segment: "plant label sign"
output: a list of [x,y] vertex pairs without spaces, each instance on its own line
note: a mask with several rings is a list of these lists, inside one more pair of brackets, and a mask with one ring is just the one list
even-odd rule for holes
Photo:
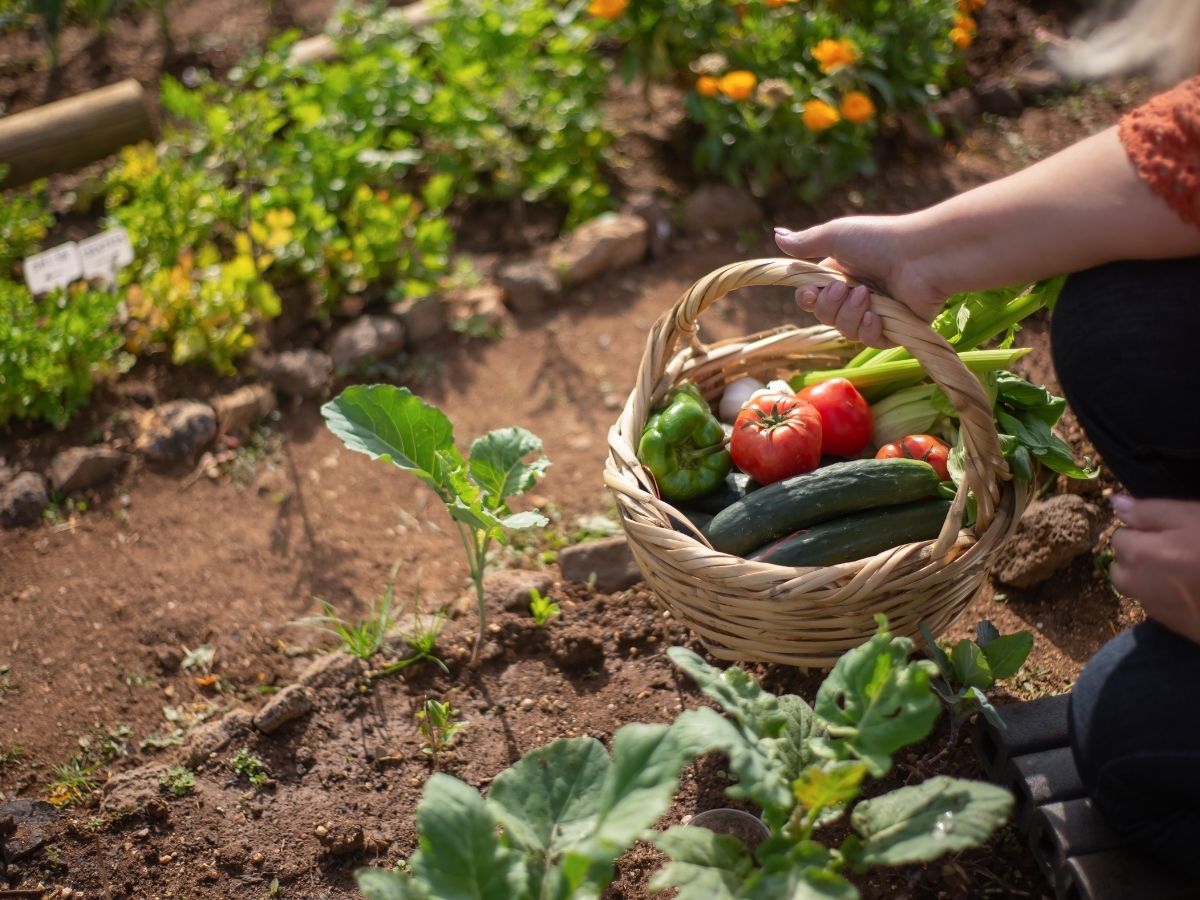
[[37,294],[66,286],[83,276],[83,267],[78,247],[74,242],[69,242],[27,258],[23,265],[24,277],[27,285],[32,293]]
[[100,233],[79,242],[78,247],[84,277],[88,279],[99,278],[110,282],[115,281],[116,273],[134,261],[134,251],[128,235],[124,228],[116,227]]

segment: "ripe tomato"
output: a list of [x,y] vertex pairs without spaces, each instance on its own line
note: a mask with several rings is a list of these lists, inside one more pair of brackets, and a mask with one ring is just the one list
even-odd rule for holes
[[822,425],[820,414],[810,403],[790,394],[773,392],[757,395],[744,406],[736,419],[730,444],[730,451],[734,464],[762,485],[816,469],[820,461]]
[[906,436],[899,441],[882,446],[876,454],[876,459],[897,458],[906,458],[922,460],[932,465],[942,482],[950,479],[947,462],[950,449],[946,443],[931,435],[923,434]]
[[873,429],[873,419],[870,406],[849,380],[842,378],[835,378],[811,386],[799,392],[798,396],[813,405],[820,414],[822,425],[822,454],[830,456],[852,456],[861,452],[870,442]]

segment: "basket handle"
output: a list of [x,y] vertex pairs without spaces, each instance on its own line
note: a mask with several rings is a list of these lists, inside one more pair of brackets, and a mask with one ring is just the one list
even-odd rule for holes
[[[883,336],[908,350],[949,399],[959,415],[964,454],[965,476],[932,552],[936,558],[948,551],[955,541],[965,515],[968,489],[976,498],[978,528],[985,529],[994,517],[999,495],[998,479],[1007,480],[1011,475],[1002,454],[991,405],[980,381],[968,370],[949,343],[899,301],[871,291],[870,307],[881,319]],[[843,273],[817,264],[789,258],[742,261],[722,267],[698,280],[654,325],[638,373],[638,394],[648,398],[656,392],[681,338],[696,334],[699,316],[717,300],[738,289],[752,286],[823,287],[835,281],[855,283]]]

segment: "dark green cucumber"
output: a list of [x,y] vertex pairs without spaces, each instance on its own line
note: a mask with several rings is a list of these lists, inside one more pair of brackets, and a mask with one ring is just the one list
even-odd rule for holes
[[761,487],[716,514],[705,533],[714,549],[740,556],[802,528],[862,510],[901,504],[933,496],[937,493],[939,481],[934,469],[923,461],[908,459],[867,459],[837,463]]
[[925,500],[879,509],[863,511],[821,523],[799,531],[752,553],[748,558],[783,566],[808,567],[828,566],[868,557],[899,545],[935,538],[939,534],[951,506],[949,500]]
[[696,511],[713,515],[745,497],[751,492],[761,487],[759,483],[754,481],[743,472],[731,472],[720,486],[708,494],[686,501],[684,512]]

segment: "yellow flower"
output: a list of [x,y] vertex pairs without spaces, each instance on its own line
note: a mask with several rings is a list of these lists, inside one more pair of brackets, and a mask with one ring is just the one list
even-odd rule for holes
[[965,49],[971,45],[973,41],[973,35],[971,31],[961,26],[956,26],[950,30],[950,37],[955,46],[961,49]]
[[743,70],[737,70],[720,77],[718,84],[719,90],[728,97],[736,101],[745,100],[751,96],[757,84],[757,78],[753,73]]
[[718,79],[709,75],[701,75],[696,82],[695,88],[697,92],[701,97],[710,98],[716,95],[719,91],[720,87]]
[[628,0],[591,0],[587,10],[591,15],[611,21],[615,20],[620,17],[628,6]]
[[849,39],[822,39],[812,50],[812,56],[818,62],[821,73],[828,74],[843,66],[852,64],[859,59],[859,51],[855,43]]
[[840,113],[843,118],[855,124],[861,124],[867,122],[875,115],[876,109],[872,101],[868,95],[859,91],[851,91],[844,96],[840,103]]
[[840,119],[838,111],[832,105],[820,100],[814,99],[803,103],[802,120],[807,128],[813,131],[823,131],[835,126]]

